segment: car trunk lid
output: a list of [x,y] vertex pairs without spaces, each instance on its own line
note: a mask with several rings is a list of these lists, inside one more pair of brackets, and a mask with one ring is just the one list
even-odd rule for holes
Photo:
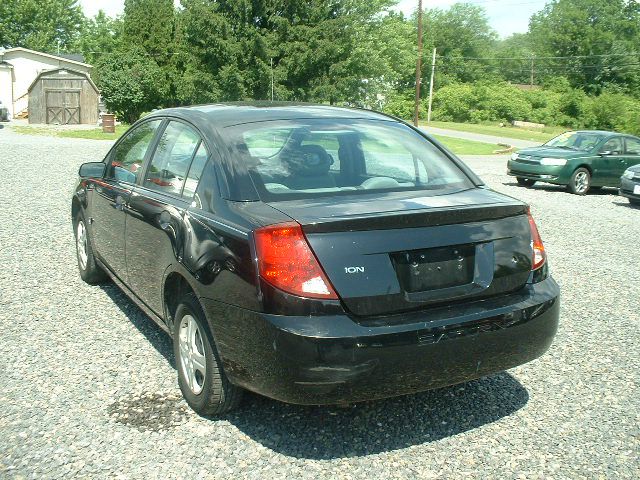
[[439,196],[424,196],[424,192],[398,192],[385,194],[323,198],[300,201],[275,202],[270,204],[300,223],[311,247],[346,308],[357,316],[383,315],[423,308],[432,305],[483,298],[519,289],[526,283],[531,269],[532,255],[530,231],[525,204],[487,189],[475,188],[468,190]]

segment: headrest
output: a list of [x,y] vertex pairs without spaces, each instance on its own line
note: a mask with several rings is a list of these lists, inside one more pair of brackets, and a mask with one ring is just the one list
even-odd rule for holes
[[323,175],[327,173],[333,163],[333,159],[321,145],[308,144],[310,145],[301,145],[282,154],[282,160],[288,168],[291,174],[303,176],[314,176]]

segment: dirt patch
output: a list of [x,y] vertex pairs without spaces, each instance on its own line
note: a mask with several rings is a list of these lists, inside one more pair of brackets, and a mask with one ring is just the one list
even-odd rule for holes
[[181,397],[171,394],[165,394],[153,392],[149,393],[145,392],[124,397],[109,405],[108,410],[110,417],[117,422],[137,429],[141,431],[160,431],[172,428],[184,422],[189,414],[188,408]]

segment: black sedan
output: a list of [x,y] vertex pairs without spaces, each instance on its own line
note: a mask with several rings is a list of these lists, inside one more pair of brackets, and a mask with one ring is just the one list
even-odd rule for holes
[[640,206],[640,164],[627,168],[620,179],[620,185],[619,194],[627,198],[632,205]]
[[80,275],[91,285],[110,278],[173,338],[180,387],[189,405],[201,415],[226,412],[238,403],[244,388],[286,402],[302,404],[339,404],[399,395],[455,384],[519,365],[543,354],[552,342],[559,320],[559,288],[548,272],[546,252],[527,205],[491,190],[456,157],[424,133],[396,119],[366,110],[272,103],[204,106],[157,111],[134,124],[102,161],[82,165],[71,207]]

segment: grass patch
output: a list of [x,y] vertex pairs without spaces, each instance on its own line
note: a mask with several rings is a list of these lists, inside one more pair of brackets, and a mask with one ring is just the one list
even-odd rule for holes
[[99,140],[117,140],[129,127],[129,125],[116,125],[116,133],[104,133],[101,128],[71,130],[45,126],[23,126],[19,125],[10,127],[17,133],[31,135],[39,135],[68,138],[75,138]]
[[491,155],[497,150],[504,148],[497,145],[486,143],[436,135],[431,135],[437,140],[458,155]]
[[115,128],[115,133],[104,133],[101,128],[86,130],[64,130],[60,131],[58,136],[68,138],[78,138],[100,140],[115,140],[125,133],[129,127],[129,125],[117,125]]
[[432,122],[429,124],[422,124],[422,126],[429,126],[446,129],[474,133],[490,135],[539,142],[543,143],[560,134],[568,130],[566,127],[545,127],[542,129],[528,129],[510,126],[501,127],[497,125],[475,124],[448,122]]

